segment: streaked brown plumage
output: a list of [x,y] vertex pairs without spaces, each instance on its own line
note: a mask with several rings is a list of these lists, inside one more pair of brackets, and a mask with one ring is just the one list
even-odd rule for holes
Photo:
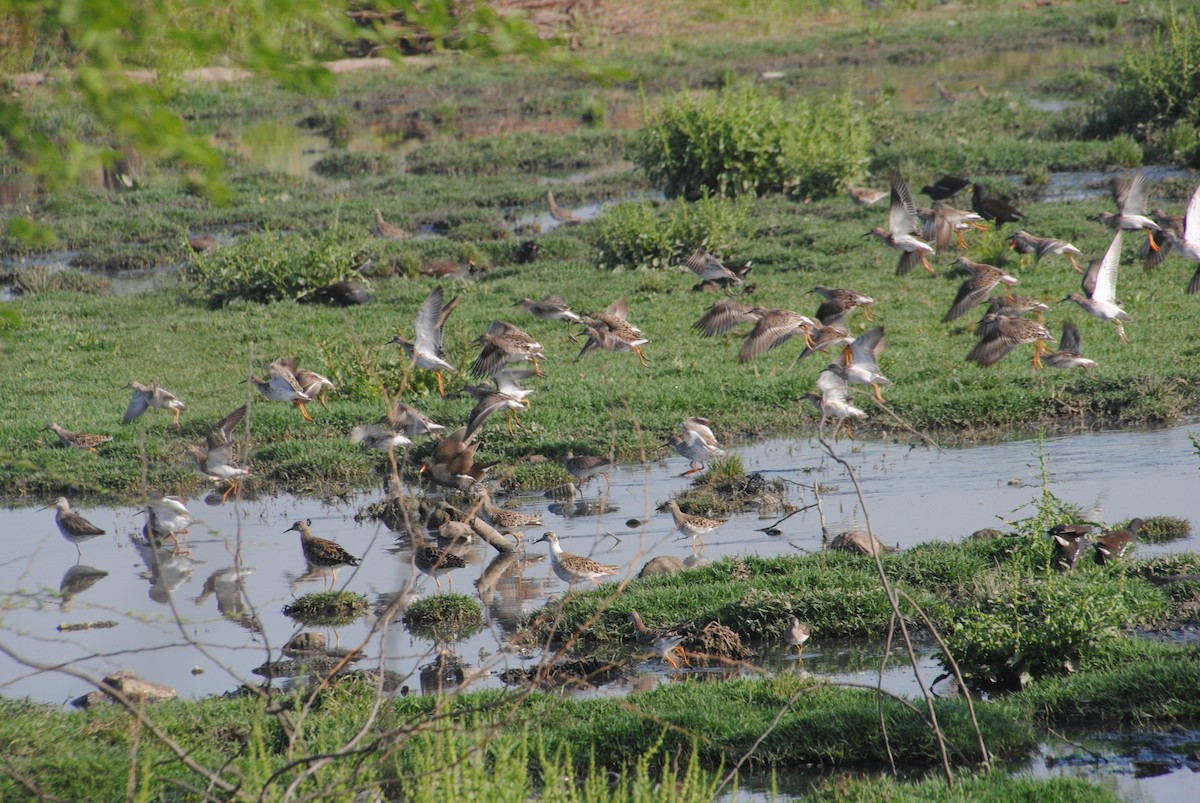
[[816,312],[815,317],[824,326],[843,326],[851,312],[861,306],[863,310],[864,319],[872,322],[871,305],[876,303],[874,298],[855,290],[842,288],[829,288],[822,285],[818,285],[808,292],[820,294],[824,300]]
[[728,522],[723,519],[714,519],[683,512],[675,499],[668,499],[667,506],[672,515],[676,529],[698,542],[702,548],[705,544],[703,534],[711,532]]
[[1004,316],[990,313],[984,318],[985,330],[979,343],[971,350],[966,359],[983,367],[992,366],[1019,345],[1030,343],[1035,345],[1033,364],[1035,368],[1042,368],[1040,354],[1047,349],[1044,343],[1053,337],[1043,324],[1024,318]]
[[402,228],[386,221],[378,207],[373,210],[375,220],[374,227],[374,233],[378,236],[388,239],[402,239],[409,236],[409,232]]
[[244,417],[247,407],[243,405],[233,411],[215,424],[208,432],[206,438],[206,449],[190,445],[184,448],[196,461],[199,471],[210,478],[228,484],[227,490],[223,496],[222,501],[231,493],[237,492],[240,479],[250,474],[248,469],[239,467],[235,458],[232,432]]
[[583,219],[569,210],[557,204],[554,195],[552,191],[547,191],[546,200],[551,217],[555,220],[564,225],[574,225],[583,222]]
[[471,374],[478,378],[484,378],[493,376],[509,363],[523,361],[531,362],[537,375],[542,376],[537,362],[545,359],[543,346],[529,334],[508,322],[495,319],[478,339],[478,343],[483,348],[471,366]]
[[756,358],[768,350],[777,347],[796,335],[804,336],[806,344],[811,345],[812,337],[819,328],[819,324],[809,317],[787,309],[778,308],[770,309],[755,307],[753,312],[759,316],[754,328],[747,336],[739,353],[739,362],[746,362]]
[[551,564],[554,572],[559,579],[571,585],[589,579],[598,586],[600,578],[614,574],[622,567],[614,565],[603,564],[591,558],[564,552],[560,546],[557,534],[552,531],[548,531],[534,543],[549,541]]
[[303,406],[305,402],[311,401],[311,397],[302,388],[295,374],[296,362],[294,358],[283,357],[273,362],[267,367],[268,379],[263,379],[255,374],[250,374],[248,381],[266,398],[271,401],[291,403],[299,409],[304,418],[310,422],[315,421]]
[[669,628],[651,628],[645,625],[637,610],[631,610],[627,617],[634,629],[635,641],[639,646],[649,650],[667,662],[675,669],[679,668],[673,657],[674,652],[678,652],[685,664],[690,666],[686,653],[682,647],[683,636],[678,630]]
[[361,560],[355,557],[334,541],[315,537],[310,530],[311,521],[297,521],[284,532],[296,531],[300,534],[303,554],[310,567],[331,570],[331,577],[328,588],[336,582],[336,569],[341,566],[358,566]]
[[462,427],[440,441],[429,459],[421,468],[422,472],[426,472],[434,483],[457,490],[467,490],[485,478],[486,470],[499,461],[477,463],[474,458],[480,444],[469,441],[466,435],[466,427]]
[[1035,265],[1043,257],[1049,255],[1066,255],[1075,271],[1082,271],[1074,256],[1081,253],[1079,249],[1067,241],[1046,237],[1039,237],[1031,234],[1024,230],[1018,230],[1012,236],[1009,241],[1010,248],[1023,255],[1033,254]]
[[757,322],[761,308],[749,308],[736,299],[726,298],[713,303],[709,308],[692,326],[703,337],[711,337],[724,334],[744,323],[753,323]]
[[112,436],[101,435],[67,430],[52,421],[43,429],[53,432],[63,446],[94,452],[98,446],[113,440]]
[[984,301],[995,287],[1002,283],[1010,287],[1019,283],[1018,279],[1000,268],[970,260],[960,255],[954,263],[964,268],[972,275],[963,282],[950,309],[942,319],[943,323],[950,322],[956,319],[973,307]]
[[557,293],[551,293],[539,301],[523,298],[517,301],[514,305],[542,320],[561,320],[579,324],[583,323],[583,318],[569,308],[563,296]]
[[843,185],[846,190],[849,197],[854,204],[860,206],[865,206],[872,205],[885,198],[889,195],[888,191],[879,190],[871,188],[864,188],[858,187],[848,182],[844,182]]

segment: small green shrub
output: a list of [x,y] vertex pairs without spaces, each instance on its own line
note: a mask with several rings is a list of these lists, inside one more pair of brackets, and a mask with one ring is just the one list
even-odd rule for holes
[[1129,134],[1119,134],[1110,141],[1108,151],[1109,160],[1113,163],[1125,167],[1136,167],[1142,165],[1144,156],[1142,148],[1134,137]]
[[599,261],[602,267],[619,267],[658,268],[676,264],[698,247],[702,247],[717,255],[730,253],[738,242],[747,217],[747,207],[722,198],[703,197],[695,202],[672,205],[664,213],[648,202],[628,202],[608,208],[596,221]]
[[316,162],[312,167],[313,172],[328,178],[354,178],[391,172],[391,161],[383,154],[369,154],[334,151]]
[[1074,575],[1050,575],[1037,579],[1024,578],[957,613],[943,635],[963,674],[978,686],[1016,688],[1033,679],[1075,671],[1122,637],[1122,630],[1161,615],[1166,609],[1166,600],[1159,591],[1139,581],[1083,567]]
[[1172,126],[1159,132],[1154,143],[1162,159],[1179,164],[1190,165],[1194,163],[1200,148],[1200,136],[1195,125],[1191,122],[1186,120],[1178,120]]
[[868,162],[869,128],[848,94],[809,101],[797,100],[787,111],[781,102],[758,89],[744,86],[725,88],[717,94],[698,99],[685,92],[665,101],[657,116],[630,143],[631,156],[653,182],[661,186],[669,198],[697,199],[706,191],[729,197],[781,192],[800,198],[829,196],[837,192],[842,181],[862,173]]
[[367,246],[366,229],[340,222],[315,234],[288,234],[273,232],[243,237],[235,244],[200,257],[188,269],[187,276],[207,295],[214,306],[221,306],[235,299],[259,302],[294,300],[330,283],[356,278],[356,267],[364,261]]
[[305,594],[283,608],[283,614],[304,625],[323,627],[343,626],[356,620],[369,609],[369,602],[364,595],[344,591],[328,591]]
[[1106,135],[1118,132],[1137,133],[1164,127],[1179,119],[1200,125],[1200,71],[1196,68],[1200,60],[1200,30],[1194,15],[1188,13],[1182,21],[1172,14],[1163,31],[1156,33],[1152,42],[1146,47],[1126,54],[1121,64],[1114,90],[1098,99],[1093,122],[1095,133]]

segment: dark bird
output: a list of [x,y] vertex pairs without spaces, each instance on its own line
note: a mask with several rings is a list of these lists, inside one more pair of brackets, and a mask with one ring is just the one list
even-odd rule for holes
[[371,296],[361,284],[351,281],[339,281],[316,289],[311,296],[315,301],[326,304],[345,307],[365,304],[370,301]]
[[1082,546],[1080,540],[1088,535],[1093,529],[1089,524],[1060,524],[1050,527],[1049,534],[1055,542],[1055,552],[1054,557],[1055,567],[1072,573],[1081,555]]
[[972,207],[974,211],[986,220],[995,221],[997,227],[1009,222],[1016,222],[1024,217],[1023,213],[1013,204],[1002,198],[988,195],[982,183],[975,183],[972,187]]
[[1144,522],[1141,518],[1134,518],[1127,524],[1125,528],[1109,531],[1096,540],[1094,554],[1095,563],[1103,565],[1123,557],[1131,543],[1133,542]]
[[970,180],[965,177],[947,174],[942,176],[931,184],[922,187],[921,192],[929,197],[934,201],[944,200],[954,196],[971,184]]

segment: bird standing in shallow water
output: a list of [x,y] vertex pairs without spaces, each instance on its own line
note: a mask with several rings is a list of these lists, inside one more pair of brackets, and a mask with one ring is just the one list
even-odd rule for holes
[[665,628],[651,628],[645,625],[637,610],[631,610],[628,618],[634,629],[636,643],[640,646],[650,650],[667,662],[675,669],[679,668],[673,657],[673,653],[677,652],[685,665],[690,666],[686,653],[682,647],[683,636],[676,630]]
[[596,474],[602,474],[606,481],[606,491],[611,489],[608,472],[614,466],[611,460],[591,455],[574,455],[572,450],[568,450],[564,456],[564,466],[567,472],[580,481],[580,488],[588,478]]
[[344,565],[353,567],[360,565],[360,559],[353,556],[336,542],[314,536],[309,529],[310,521],[297,521],[284,532],[296,531],[300,533],[303,554],[310,567],[330,571],[331,579],[326,586],[330,589],[336,581],[337,568]]
[[789,645],[796,647],[799,661],[803,665],[802,653],[805,642],[810,638],[811,632],[811,628],[807,624],[801,623],[798,617],[793,616],[790,621],[788,626],[784,633],[784,638]]
[[667,443],[681,455],[689,460],[689,470],[680,476],[687,476],[704,469],[706,462],[715,456],[722,456],[726,453],[721,449],[711,428],[711,422],[707,419],[699,417],[690,417],[680,424],[680,434],[672,435]]
[[534,543],[548,540],[550,547],[550,554],[553,571],[559,579],[571,585],[589,579],[598,586],[600,578],[613,575],[619,570],[620,566],[604,564],[587,557],[564,552],[559,543],[557,533],[548,531]]
[[555,220],[564,225],[575,225],[583,222],[583,219],[569,210],[557,204],[554,195],[552,191],[547,191],[546,200],[551,217]]
[[55,522],[60,532],[66,540],[75,545],[81,559],[82,555],[80,544],[84,541],[105,534],[106,531],[93,524],[78,513],[72,510],[66,497],[59,497],[54,504],[45,506],[40,509],[56,508]]
[[713,531],[728,522],[723,519],[713,519],[683,512],[675,499],[669,499],[667,505],[671,513],[675,524],[675,528],[699,543],[701,547],[706,546],[702,534]]

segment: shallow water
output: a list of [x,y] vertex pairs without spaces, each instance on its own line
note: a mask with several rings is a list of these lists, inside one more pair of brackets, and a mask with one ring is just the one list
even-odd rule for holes
[[[363,560],[362,568],[338,572],[337,585],[364,594],[380,609],[397,594],[409,600],[436,592],[434,581],[412,569],[410,548],[381,526],[356,524],[354,514],[374,497],[366,495],[338,505],[291,497],[207,506],[201,498],[188,501],[197,523],[179,553],[154,555],[132,541],[143,522],[133,509],[82,508],[81,513],[108,533],[81,544],[82,556],[57,533],[51,510],[0,510],[0,529],[21,545],[0,562],[0,588],[6,588],[0,646],[43,664],[60,664],[98,675],[125,668],[193,697],[225,692],[243,681],[260,681],[250,670],[279,655],[279,647],[298,629],[280,610],[296,596],[323,588],[325,577],[307,576],[296,533],[284,532],[296,519],[311,518],[314,534],[335,540]],[[975,530],[1032,514],[1041,474],[1037,442],[1021,441],[938,452],[924,446],[842,442],[838,447],[858,472],[874,529],[886,543],[907,547],[927,540],[958,540]],[[1187,426],[1046,438],[1044,445],[1052,492],[1106,522],[1162,514],[1200,518],[1196,453]],[[524,508],[544,511],[546,527],[559,533],[565,550],[622,566],[618,578],[635,574],[649,557],[666,554],[693,558],[691,542],[673,533],[670,515],[655,508],[688,484],[681,457],[645,466],[624,466],[612,472],[607,513],[563,516],[576,509],[535,496],[520,499]],[[468,667],[478,670],[477,686],[500,686],[500,671],[529,665],[541,655],[508,649],[506,640],[520,616],[566,590],[547,565],[545,545],[533,543],[545,528],[532,528],[524,539],[533,562],[518,576],[504,576],[485,598],[485,629],[453,647]],[[820,478],[829,531],[863,527],[866,514],[841,468],[813,442],[773,441],[737,449],[748,469],[791,482],[793,505],[812,503],[811,483]],[[761,532],[779,517],[743,513],[710,536],[699,557],[793,554],[821,549],[821,519],[815,507],[788,518],[777,537]],[[370,615],[347,627],[324,630],[331,643],[365,650],[359,666],[387,666],[417,689],[416,669],[436,655],[437,645],[408,633],[398,618],[381,637],[370,632],[377,619]],[[0,657],[0,693],[62,703],[90,689],[84,680],[30,669]],[[872,683],[878,654],[853,665],[840,647],[822,645],[818,634],[805,652],[805,669],[817,675],[849,676]],[[468,595],[495,552],[483,544],[468,548],[469,565],[442,578],[442,585]],[[770,670],[796,671],[795,655],[775,648],[752,659]],[[910,671],[893,666],[885,686],[901,694],[917,693]],[[650,682],[668,682],[679,676],[652,659],[637,665]],[[65,599],[58,589],[88,570],[106,573]],[[113,620],[114,628],[59,633],[58,625]],[[1138,547],[1142,554],[1192,549],[1188,540],[1168,545]],[[587,499],[595,503],[605,488],[602,476],[587,485]],[[936,661],[923,659],[927,684],[936,676]],[[618,685],[598,693],[624,693],[630,686]]]

